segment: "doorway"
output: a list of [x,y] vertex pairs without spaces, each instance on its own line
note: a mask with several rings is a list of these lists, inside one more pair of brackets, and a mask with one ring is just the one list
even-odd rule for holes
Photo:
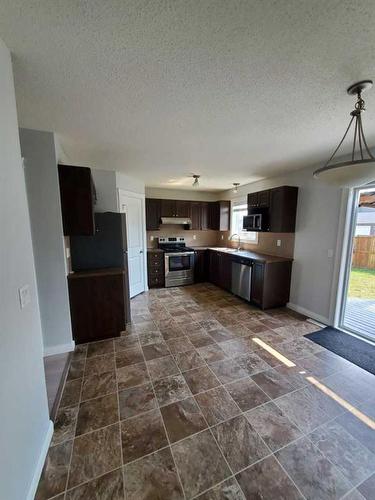
[[131,298],[145,291],[146,287],[146,259],[145,248],[146,244],[145,239],[145,199],[143,195],[119,189],[118,193],[120,213],[126,213],[127,225],[128,262],[130,299]]
[[345,266],[344,281],[342,302],[339,326],[343,329],[371,340],[375,341],[375,185],[364,188],[358,188],[354,190],[349,233],[348,251]]

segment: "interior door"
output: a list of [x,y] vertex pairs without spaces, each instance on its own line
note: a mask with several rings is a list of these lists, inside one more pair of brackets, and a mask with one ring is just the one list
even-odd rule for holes
[[120,190],[119,195],[120,212],[126,213],[128,249],[128,264],[130,297],[134,297],[145,290],[145,265],[144,242],[144,212],[143,207],[144,201],[142,197],[135,194],[128,193]]

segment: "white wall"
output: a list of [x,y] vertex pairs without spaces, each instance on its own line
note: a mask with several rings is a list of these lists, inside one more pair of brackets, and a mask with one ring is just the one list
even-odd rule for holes
[[[15,98],[10,53],[0,39],[0,95],[1,103],[0,126],[0,263],[0,313],[1,323],[0,377],[0,498],[6,500],[24,500],[30,497],[30,488],[36,484],[52,429],[49,418],[42,357],[43,353],[42,336],[37,296],[30,227],[19,141]],[[18,296],[18,288],[26,284],[30,286],[31,302],[21,311]]]
[[37,280],[39,304],[42,326],[44,349],[46,355],[64,352],[73,349],[72,335],[65,263],[62,220],[54,136],[53,132],[47,132],[20,128],[20,135],[21,153],[24,159],[24,169],[31,226],[34,258]]
[[91,171],[96,190],[96,194],[97,198],[96,203],[94,208],[96,212],[107,212],[105,211],[117,212],[118,210],[117,198],[116,181],[116,172],[112,171],[95,169],[92,168]]
[[116,185],[117,189],[121,189],[134,192],[140,194],[145,194],[145,183],[142,181],[126,174],[121,172],[116,172]]
[[196,190],[186,190],[170,189],[156,188],[146,187],[145,193],[147,198],[168,199],[173,199],[195,201],[216,201],[220,199],[221,193],[215,192],[208,192]]
[[330,306],[332,288],[335,284],[335,261],[341,257],[336,254],[336,244],[339,237],[339,223],[342,194],[342,190],[326,186],[313,178],[312,173],[317,167],[301,170],[250,184],[241,186],[237,195],[230,191],[226,191],[221,195],[227,199],[232,199],[241,195],[245,197],[248,193],[283,185],[299,186],[294,256],[291,287],[290,305],[297,310],[326,323],[331,323],[333,319],[333,312]]

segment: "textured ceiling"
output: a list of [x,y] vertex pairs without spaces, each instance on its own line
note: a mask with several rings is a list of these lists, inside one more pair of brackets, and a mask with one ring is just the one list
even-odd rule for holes
[[[375,5],[373,1],[319,0],[262,0],[258,1],[214,0],[85,0],[0,0],[0,35],[13,53],[19,123],[26,127],[57,131],[68,161],[104,168],[122,170],[145,180],[147,186],[189,187],[192,181],[186,177],[191,173],[202,174],[201,189],[225,189],[235,182],[243,183],[324,160],[341,137],[348,120],[353,100],[344,93],[346,86],[359,79],[375,77],[374,57],[375,37]],[[371,145],[375,139],[375,90],[366,95],[368,111],[364,119]]]

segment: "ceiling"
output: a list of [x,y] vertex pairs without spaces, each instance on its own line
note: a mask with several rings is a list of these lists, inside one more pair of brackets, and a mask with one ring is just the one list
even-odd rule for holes
[[[375,9],[373,1],[322,0],[80,0],[0,0],[0,36],[13,53],[17,103],[20,126],[57,132],[66,158],[72,163],[121,170],[144,180],[147,186],[191,188],[190,173],[201,174],[201,189],[212,190],[229,188],[233,182],[247,183],[267,176],[321,162],[327,158],[340,139],[347,124],[353,100],[346,95],[345,88],[356,80],[375,77],[374,57],[375,37]],[[364,118],[365,129],[371,145],[375,140],[375,89],[365,96],[368,110]]]

